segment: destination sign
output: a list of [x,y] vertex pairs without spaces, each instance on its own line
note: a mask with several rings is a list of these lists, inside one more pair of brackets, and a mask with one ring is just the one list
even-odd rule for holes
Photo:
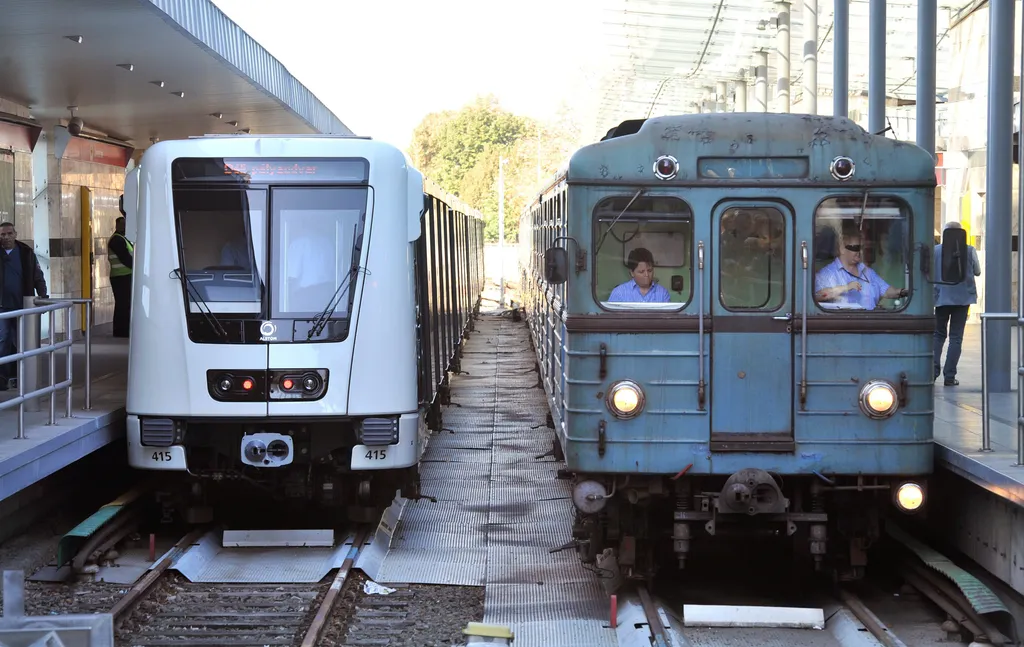
[[174,161],[172,165],[173,176],[176,181],[201,182],[222,182],[226,181],[264,184],[273,183],[347,183],[364,182],[368,180],[368,162],[364,159],[264,159],[220,158],[183,158]]
[[753,157],[745,158],[741,157],[713,158],[699,158],[698,163],[699,176],[703,178],[748,180],[749,179],[795,179],[808,177],[809,172],[809,162],[807,157]]

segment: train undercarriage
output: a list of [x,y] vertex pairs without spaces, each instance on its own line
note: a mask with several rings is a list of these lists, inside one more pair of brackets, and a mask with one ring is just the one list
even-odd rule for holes
[[919,479],[908,480],[889,477],[782,476],[754,468],[741,470],[729,476],[698,476],[576,475],[572,489],[576,515],[573,527],[573,542],[582,561],[626,579],[651,579],[674,556],[679,569],[685,569],[688,559],[760,549],[766,542],[785,543],[795,559],[842,582],[863,578],[870,550],[880,538],[882,522],[888,513],[922,513],[925,484]]

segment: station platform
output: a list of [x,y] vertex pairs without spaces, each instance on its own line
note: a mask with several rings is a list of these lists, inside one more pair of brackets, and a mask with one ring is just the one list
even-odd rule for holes
[[944,387],[942,376],[935,383],[935,456],[937,465],[1018,506],[1024,506],[1024,466],[1017,466],[1017,450],[1016,333],[1011,333],[1011,393],[990,393],[990,419],[991,451],[982,451],[982,409],[980,324],[966,326],[961,358],[958,364],[957,378],[960,384],[952,387]]
[[[73,397],[72,418],[66,418],[66,391],[57,391],[54,425],[49,425],[49,397],[39,400],[40,411],[25,412],[24,439],[17,439],[18,407],[0,410],[0,510],[6,500],[88,455],[124,437],[125,397],[127,381],[128,340],[95,331],[92,336],[91,383],[91,410],[85,410],[85,341],[78,341],[73,348]],[[57,351],[57,381],[65,379],[65,356],[63,351]],[[17,398],[17,389],[0,392],[0,403]]]

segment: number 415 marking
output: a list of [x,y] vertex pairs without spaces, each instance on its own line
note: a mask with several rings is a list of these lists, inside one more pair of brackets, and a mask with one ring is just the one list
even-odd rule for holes
[[364,458],[368,460],[385,460],[387,456],[387,449],[376,449],[374,450],[368,450],[365,455]]
[[167,451],[155,451],[152,455],[152,460],[156,462],[168,462],[172,460],[171,452]]

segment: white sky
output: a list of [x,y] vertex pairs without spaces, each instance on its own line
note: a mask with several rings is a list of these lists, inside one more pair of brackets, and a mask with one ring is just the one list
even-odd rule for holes
[[447,109],[457,109],[480,94],[495,94],[503,107],[518,114],[544,119],[553,115],[561,100],[577,104],[595,99],[597,75],[581,70],[601,70],[607,49],[602,38],[605,0],[520,0],[500,3],[489,0],[362,0],[212,0],[225,14],[261,44],[355,133],[383,140],[405,149],[415,127],[427,113]]

